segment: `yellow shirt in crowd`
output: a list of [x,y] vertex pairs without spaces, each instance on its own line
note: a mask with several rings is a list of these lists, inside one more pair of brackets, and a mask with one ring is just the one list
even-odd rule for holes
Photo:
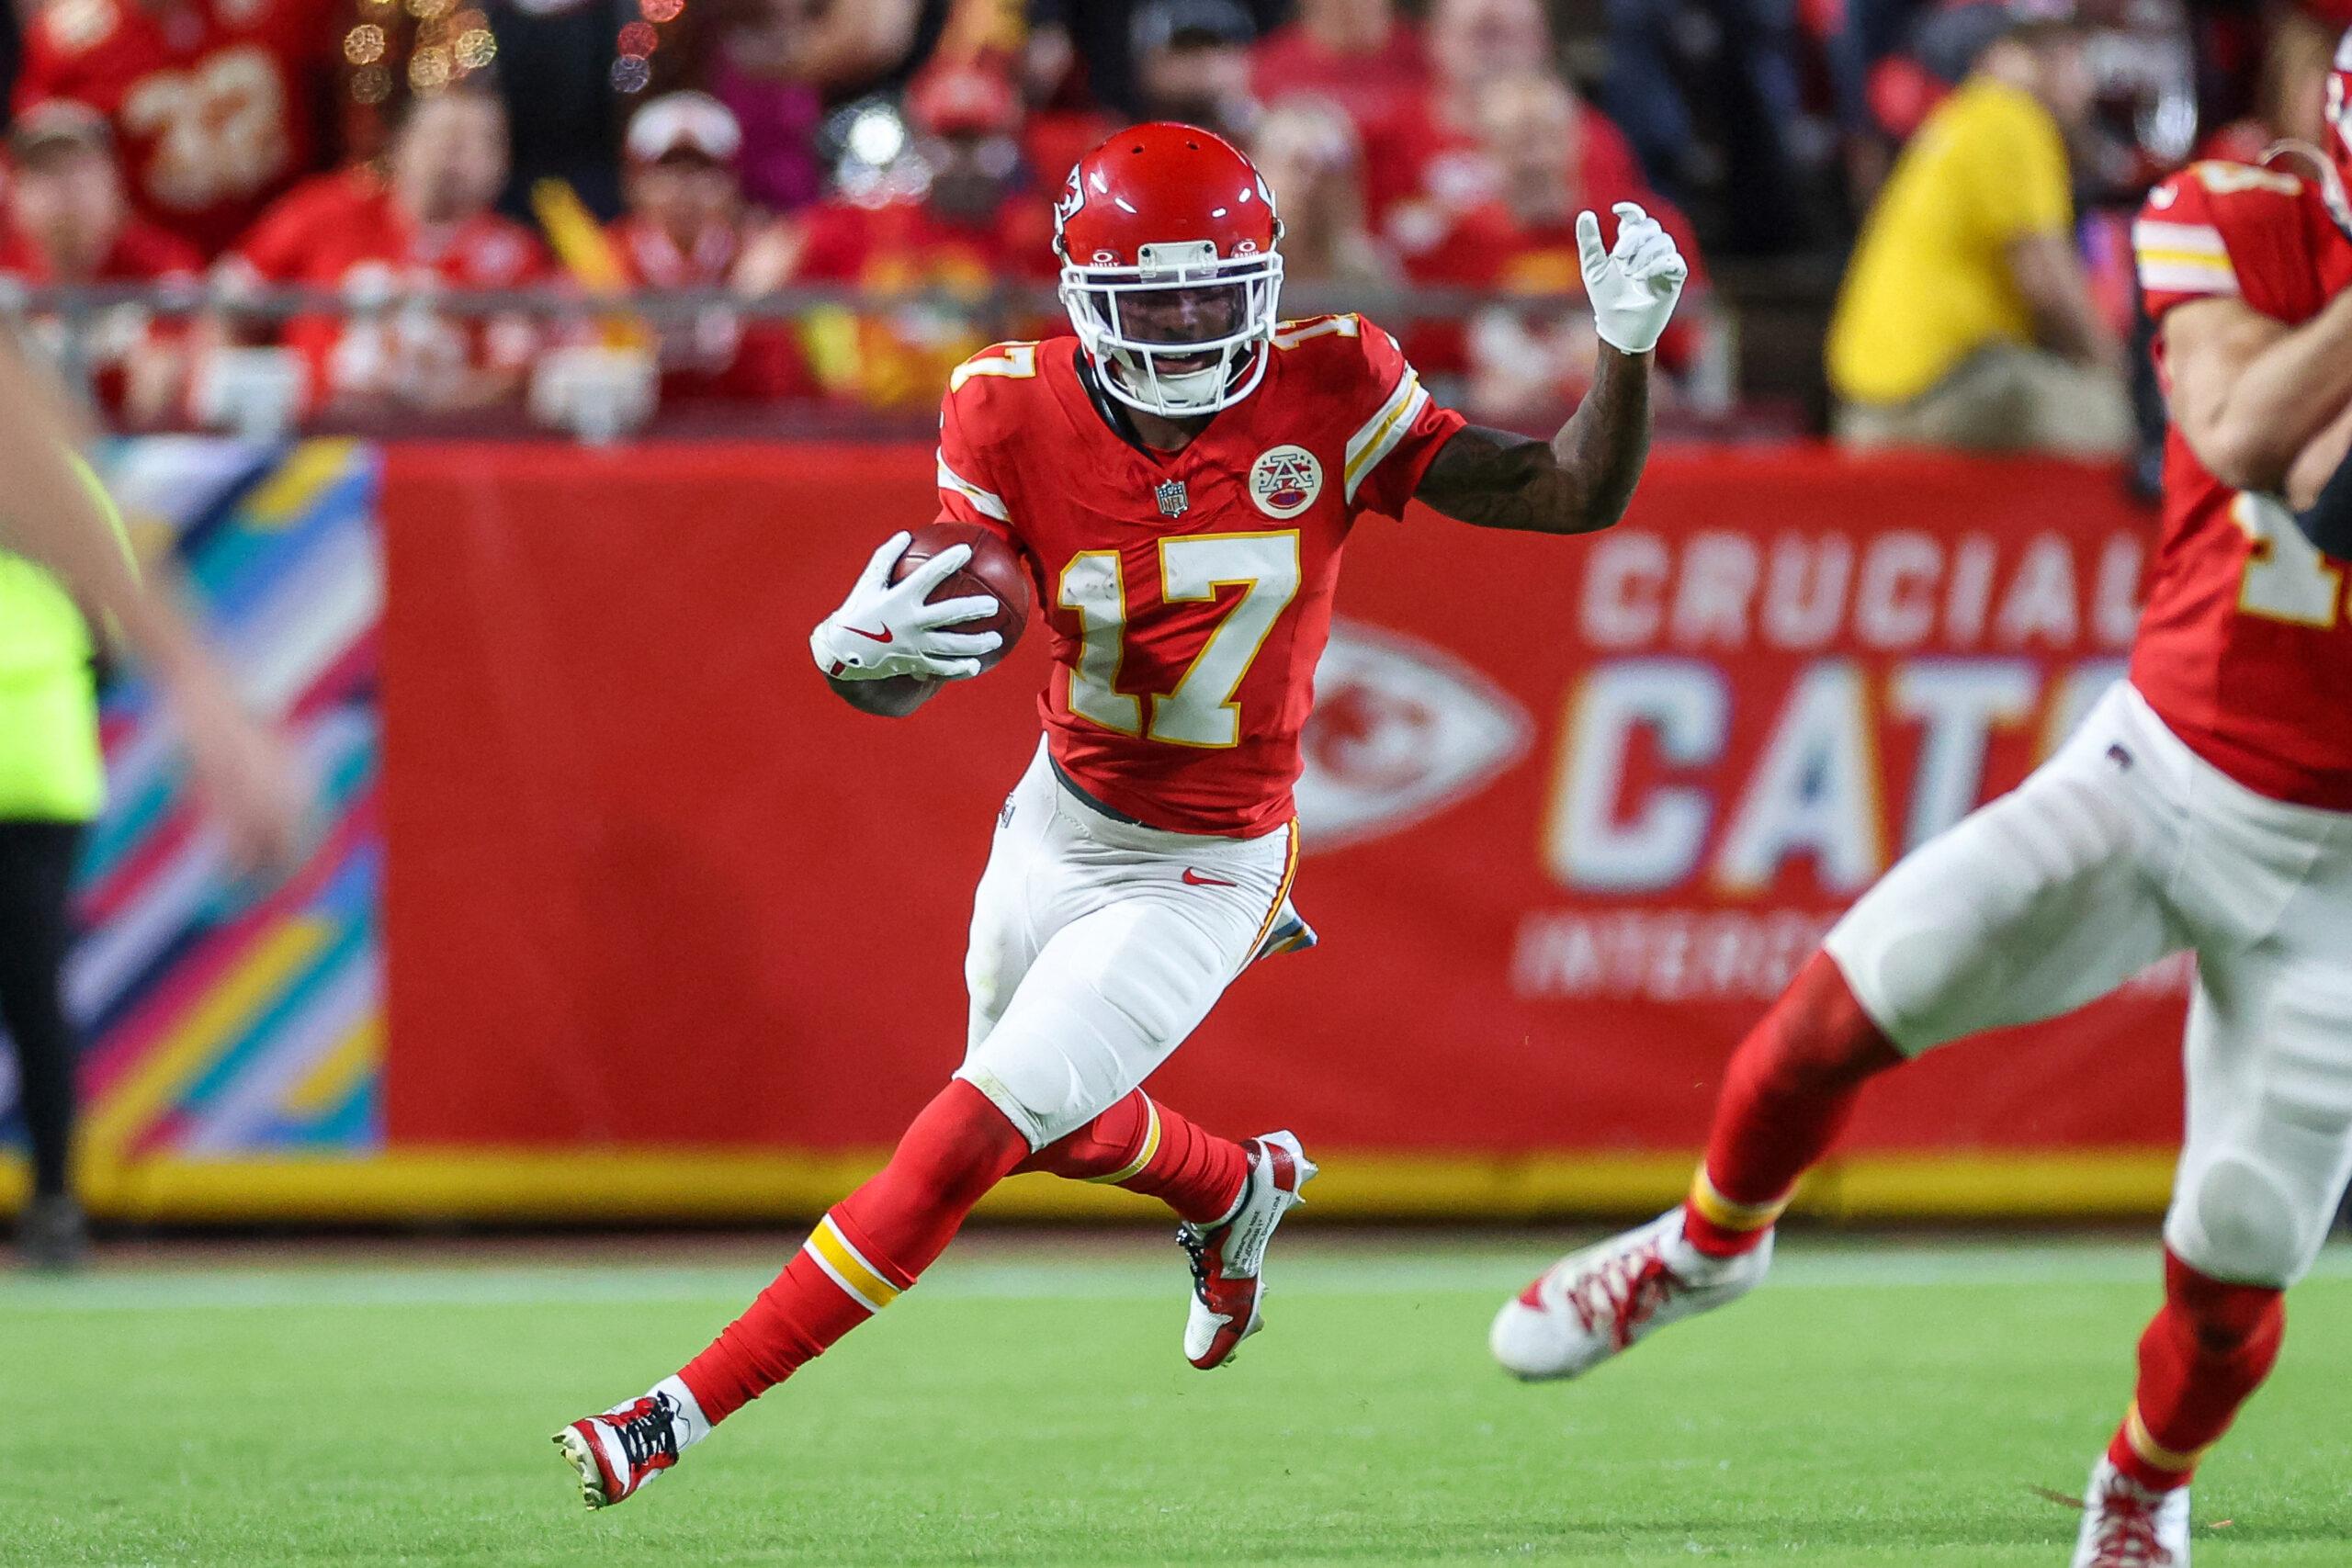
[[2073,220],[2064,139],[2053,117],[2031,95],[2004,83],[1979,76],[1965,83],[1938,107],[1902,152],[1860,234],[1836,307],[1826,346],[1831,389],[1848,402],[1903,403],[1926,392],[1970,355],[1992,342],[2031,343],[2032,316],[2012,276],[2007,252],[2021,237],[2070,232]]

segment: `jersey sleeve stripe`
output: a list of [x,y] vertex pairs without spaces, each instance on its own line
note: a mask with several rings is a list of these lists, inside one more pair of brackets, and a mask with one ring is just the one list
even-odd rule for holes
[[1417,373],[1408,369],[1393,394],[1378,413],[1348,442],[1342,488],[1347,501],[1351,502],[1363,478],[1394,449],[1430,400],[1419,384]]
[[2157,260],[2143,256],[2138,268],[2142,289],[2150,294],[2207,295],[2220,297],[2239,295],[2241,289],[2233,272],[2203,266],[2188,265],[2171,260]]
[[2218,258],[2226,265],[2228,254],[2226,244],[2218,229],[2211,225],[2189,224],[2143,219],[2134,223],[2132,232],[2134,248],[2144,254],[2152,252],[2191,254]]
[[946,463],[943,452],[937,456],[937,484],[939,489],[963,495],[983,514],[1003,522],[1010,522],[1009,513],[1000,497],[961,478]]

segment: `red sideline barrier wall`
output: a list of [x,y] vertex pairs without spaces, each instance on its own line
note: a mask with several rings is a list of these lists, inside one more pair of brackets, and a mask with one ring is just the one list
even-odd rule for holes
[[[1236,1134],[1285,1124],[1330,1151],[1340,1207],[1397,1214],[1467,1204],[1521,1213],[1649,1202],[1688,1169],[1724,1056],[1837,911],[1910,844],[2021,777],[2120,665],[2152,525],[2100,471],[2066,466],[1686,450],[1659,454],[1624,525],[1588,541],[1489,535],[1425,513],[1359,527],[1340,593],[1344,632],[1322,671],[1297,897],[1325,945],[1259,965],[1154,1084],[1190,1114]],[[910,721],[874,720],[838,705],[810,671],[804,640],[884,533],[934,514],[927,447],[668,446],[612,451],[471,446],[392,448],[384,486],[390,607],[385,628],[389,1149],[548,1156],[595,1145],[710,1165],[767,1208],[764,1168],[848,1170],[886,1145],[961,1055],[961,942],[997,806],[1035,744],[1039,640]],[[1842,1186],[1815,1201],[1857,1212],[2075,1212],[2157,1202],[2178,1120],[2177,966],[2073,1019],[1947,1052],[1873,1090],[1854,1126]]]

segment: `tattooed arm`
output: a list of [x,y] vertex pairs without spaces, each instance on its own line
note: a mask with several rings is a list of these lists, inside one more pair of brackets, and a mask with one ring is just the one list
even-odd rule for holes
[[1595,532],[1613,525],[1624,513],[1645,463],[1650,434],[1649,390],[1652,354],[1628,355],[1602,344],[1592,388],[1566,423],[1548,442],[1474,425],[1457,432],[1430,461],[1414,494],[1445,516],[1480,526],[1564,535]]

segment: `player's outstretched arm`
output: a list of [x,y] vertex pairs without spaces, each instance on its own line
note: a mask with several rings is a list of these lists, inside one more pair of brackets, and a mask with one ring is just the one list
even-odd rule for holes
[[1438,452],[1416,489],[1417,497],[1446,516],[1481,526],[1560,534],[1588,533],[1611,526],[1624,513],[1645,463],[1650,434],[1649,386],[1655,349],[1682,289],[1688,268],[1669,236],[1635,204],[1620,202],[1613,209],[1621,220],[1616,245],[1603,251],[1597,217],[1588,211],[1577,221],[1581,267],[1601,341],[1592,387],[1571,418],[1548,442],[1477,426],[1464,427]]
[[919,707],[941,682],[976,676],[984,668],[979,658],[1001,645],[1001,634],[957,632],[943,628],[998,613],[998,601],[987,595],[969,595],[932,602],[929,595],[970,560],[971,547],[958,544],[930,557],[900,581],[892,581],[892,571],[913,537],[902,530],[876,549],[843,604],[810,633],[811,656],[831,687],[854,708],[887,716],[902,716]]

